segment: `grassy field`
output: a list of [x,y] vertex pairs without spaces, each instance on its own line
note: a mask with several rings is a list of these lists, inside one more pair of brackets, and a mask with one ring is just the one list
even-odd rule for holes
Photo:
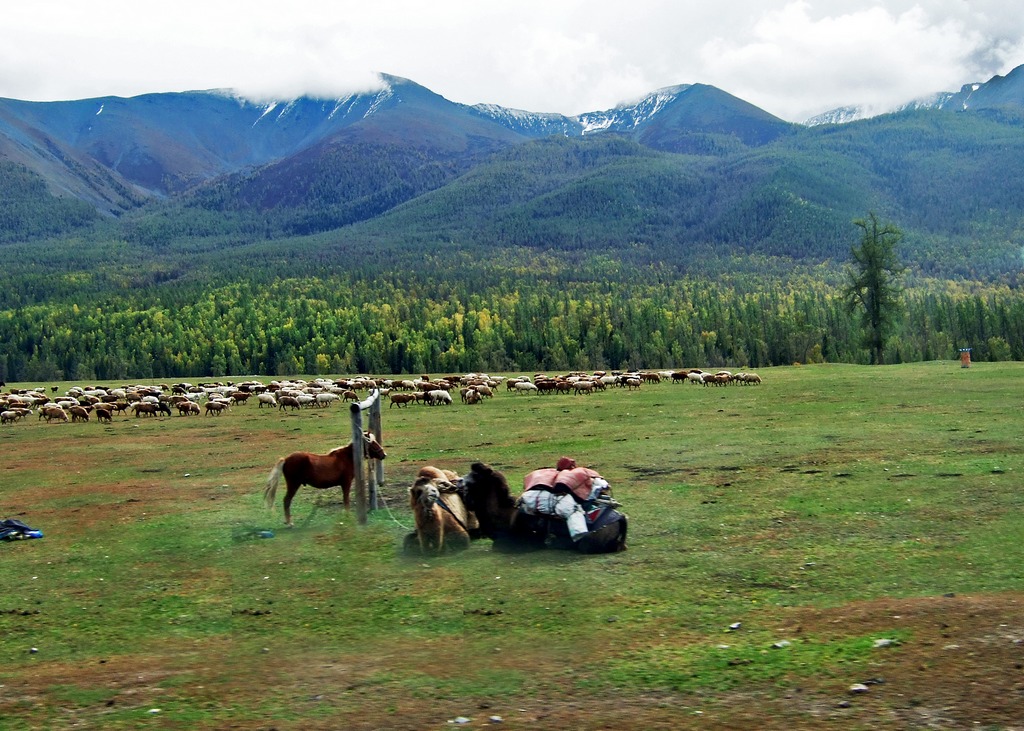
[[[882,367],[823,365],[762,370],[763,385],[713,388],[665,383],[576,397],[502,393],[478,406],[384,408],[386,504],[361,527],[333,491],[300,490],[294,505],[295,529],[262,506],[262,487],[276,458],[296,450],[324,452],[349,440],[347,408],[281,413],[243,404],[219,417],[116,418],[111,425],[23,422],[1,427],[0,517],[16,517],[46,533],[42,540],[0,543],[0,729],[415,729],[448,728],[461,716],[466,728],[797,729],[1015,728],[1024,716],[1024,433],[1021,415],[1024,364],[944,362]],[[473,461],[489,462],[516,484],[534,467],[549,466],[563,453],[602,472],[631,520],[628,552],[588,557],[559,551],[503,556],[481,541],[459,556],[402,558],[398,547],[412,523],[404,492],[424,463],[465,472]]]

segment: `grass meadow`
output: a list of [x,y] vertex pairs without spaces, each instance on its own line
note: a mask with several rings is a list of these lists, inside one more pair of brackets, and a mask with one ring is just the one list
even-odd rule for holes
[[[373,512],[365,526],[343,510],[338,492],[301,488],[293,506],[295,529],[262,505],[262,487],[277,458],[296,450],[325,452],[349,439],[348,408],[279,413],[248,402],[216,417],[115,418],[113,424],[23,422],[0,427],[0,517],[16,517],[45,533],[41,540],[0,543],[0,729],[398,729],[465,728],[1010,728],[1024,716],[1024,419],[1024,364],[945,361],[884,367],[821,365],[765,369],[761,386],[701,387],[667,382],[583,396],[500,393],[478,406],[383,408],[387,508]],[[465,472],[473,461],[488,462],[521,487],[523,475],[566,454],[603,473],[630,519],[629,551],[593,557],[555,551],[516,555],[496,554],[485,540],[458,556],[406,558],[398,550],[413,521],[404,494],[419,466],[430,464]]]

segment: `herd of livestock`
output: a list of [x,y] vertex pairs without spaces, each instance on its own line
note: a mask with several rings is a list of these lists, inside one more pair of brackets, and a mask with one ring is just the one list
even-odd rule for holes
[[583,395],[613,387],[632,390],[664,381],[712,386],[761,384],[761,378],[755,373],[683,369],[654,372],[577,372],[555,376],[545,375],[506,377],[474,373],[432,378],[425,375],[415,379],[371,378],[367,377],[305,380],[249,380],[236,383],[184,383],[111,387],[96,386],[72,387],[62,395],[56,395],[58,388],[12,389],[0,395],[0,424],[13,424],[33,416],[48,423],[87,422],[93,420],[108,424],[116,416],[171,416],[220,415],[237,405],[253,401],[261,408],[296,411],[306,408],[327,408],[338,402],[358,402],[361,394],[377,389],[390,401],[389,407],[423,404],[430,406],[451,405],[457,396],[464,404],[479,404],[504,388],[507,392],[519,394],[564,394]]

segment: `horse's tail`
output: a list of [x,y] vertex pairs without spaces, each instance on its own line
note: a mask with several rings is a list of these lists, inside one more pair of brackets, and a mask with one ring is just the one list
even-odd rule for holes
[[281,457],[269,474],[264,491],[264,499],[267,508],[272,509],[274,505],[278,485],[282,475],[285,462],[285,458]]

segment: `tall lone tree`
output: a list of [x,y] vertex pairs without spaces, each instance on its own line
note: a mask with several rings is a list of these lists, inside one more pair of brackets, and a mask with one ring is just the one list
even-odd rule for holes
[[893,223],[881,223],[872,211],[866,219],[859,219],[852,222],[862,230],[860,245],[851,247],[852,265],[847,272],[849,279],[845,292],[850,312],[861,309],[861,324],[864,331],[864,344],[870,351],[872,364],[884,364],[884,342],[897,321],[901,308],[901,276],[904,270],[896,255],[896,247],[904,235]]

